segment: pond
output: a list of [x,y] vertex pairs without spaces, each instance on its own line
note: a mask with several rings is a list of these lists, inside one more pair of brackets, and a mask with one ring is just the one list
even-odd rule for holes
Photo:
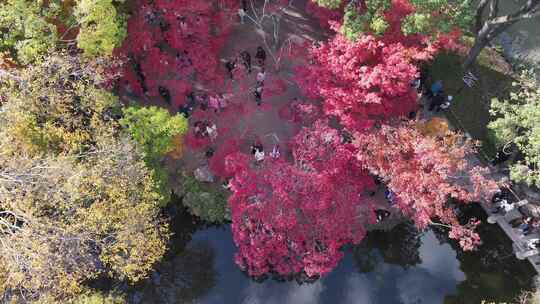
[[181,218],[191,228],[177,227],[176,238],[178,247],[157,270],[155,274],[145,284],[132,294],[132,302],[146,303],[257,304],[351,303],[359,304],[392,303],[415,304],[424,303],[435,304],[479,303],[483,300],[501,302],[513,300],[520,291],[531,287],[534,271],[528,262],[516,260],[512,253],[511,245],[496,225],[481,224],[479,231],[485,243],[473,253],[463,253],[453,242],[448,240],[444,232],[435,230],[418,232],[411,223],[403,223],[391,230],[370,232],[361,245],[345,248],[346,254],[336,269],[326,276],[314,282],[300,284],[295,281],[281,281],[271,278],[258,283],[248,277],[234,264],[235,247],[228,225],[201,228],[189,221],[189,216]]

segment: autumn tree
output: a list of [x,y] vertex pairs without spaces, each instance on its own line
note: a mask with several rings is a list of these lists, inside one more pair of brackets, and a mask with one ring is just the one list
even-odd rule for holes
[[415,109],[417,96],[415,91],[411,89],[410,83],[417,76],[417,70],[414,60],[410,55],[413,51],[400,44],[388,45],[367,34],[353,43],[338,33],[333,39],[316,48],[311,48],[312,63],[305,67],[301,67],[297,70],[298,76],[297,80],[304,93],[311,98],[324,98],[323,109],[326,115],[332,115],[338,117],[343,125],[352,130],[361,130],[370,127],[373,122],[395,116],[406,114]]
[[509,98],[505,100],[494,99],[491,104],[491,113],[495,118],[488,126],[494,133],[500,146],[507,152],[508,147],[515,145],[523,156],[514,163],[510,165],[510,178],[517,182],[524,182],[529,185],[540,187],[540,172],[538,168],[540,163],[540,116],[540,88],[533,73],[529,71],[523,71],[515,85],[515,91],[511,93]]
[[47,19],[55,19],[59,14],[61,9],[59,1],[52,1],[46,6],[43,1],[11,0],[0,2],[0,50],[12,52],[11,56],[15,58],[21,63],[26,64],[31,62],[48,51],[49,49],[54,48],[59,37],[57,29],[54,24],[48,22]]
[[86,291],[86,292],[75,299],[69,302],[69,304],[123,304],[127,303],[125,296],[120,293],[108,293],[108,294],[91,290]]
[[112,54],[113,50],[120,45],[126,36],[126,30],[125,17],[119,13],[114,2],[123,2],[123,0],[78,0],[77,4],[74,9],[74,15],[79,25],[79,32],[77,36],[77,46],[84,51],[85,55],[91,56],[108,55]]
[[431,225],[443,226],[449,228],[449,237],[458,240],[463,250],[473,250],[480,242],[480,238],[474,230],[479,221],[473,219],[466,223],[461,223],[457,217],[453,206],[449,203],[449,199],[465,203],[478,201],[483,198],[489,198],[498,188],[497,184],[486,177],[489,173],[487,169],[469,163],[469,158],[475,151],[473,143],[456,134],[449,132],[443,136],[430,137],[422,135],[413,122],[395,122],[372,128],[367,132],[357,133],[355,145],[359,148],[358,158],[371,174],[379,177],[395,195],[395,204],[405,215],[412,218],[419,229],[424,229]]
[[313,0],[320,5],[333,9],[337,8],[347,3],[343,20],[342,32],[349,38],[356,39],[361,33],[371,32],[381,35],[385,33],[390,24],[387,17],[392,14],[395,6],[399,6],[407,12],[406,16],[401,25],[402,32],[407,35],[426,34],[435,36],[439,33],[448,33],[457,29],[466,32],[473,32],[474,42],[468,53],[464,63],[464,68],[469,69],[476,60],[481,51],[493,41],[493,39],[513,25],[523,20],[531,19],[540,16],[540,0],[522,0],[516,1],[519,7],[515,10],[505,15],[500,13],[499,6],[499,0],[484,0],[476,1],[476,8],[474,2],[469,0],[448,1],[404,0],[400,1],[384,0],[347,1],[333,0]]
[[334,0],[312,0],[319,5],[331,9],[343,8],[344,14],[340,30],[348,39],[355,40],[364,34],[388,35],[388,32],[399,32],[403,34],[412,36],[422,34],[436,37],[442,33],[449,33],[457,29],[468,30],[472,20],[471,1],[467,0],[450,1],[402,0],[372,0],[356,1]]
[[224,77],[223,69],[219,63],[218,54],[231,30],[233,16],[236,17],[238,1],[198,1],[192,0],[170,1],[160,1],[138,0],[135,6],[137,8],[127,22],[128,36],[121,47],[117,49],[116,54],[126,59],[126,63],[123,69],[123,76],[118,85],[127,92],[140,97],[148,97],[161,100],[169,104],[177,106],[184,104],[187,95],[193,91],[193,84],[198,83],[208,86],[222,85]]
[[[317,47],[311,47],[309,51],[310,64],[297,68],[297,80],[304,93],[310,98],[323,98],[323,108],[326,115],[336,116],[345,127],[353,131],[369,128],[374,122],[406,114],[417,109],[417,94],[411,87],[411,83],[419,74],[418,67],[421,63],[431,59],[442,49],[451,50],[459,49],[459,32],[454,31],[425,34],[421,32],[412,34],[404,33],[403,27],[408,23],[408,19],[415,11],[411,3],[403,1],[376,0],[378,1],[368,1],[354,12],[362,13],[363,18],[370,14],[385,22],[371,21],[377,23],[366,28],[366,20],[359,22],[352,30],[338,26],[338,32],[333,38]],[[343,23],[345,27],[348,16],[346,11]],[[380,31],[372,28],[380,26]]]
[[318,5],[329,8],[330,9],[335,9],[339,8],[342,4],[343,1],[341,0],[313,0],[314,3],[315,1]]
[[[369,206],[363,196],[364,190],[373,187],[373,181],[357,163],[352,145],[342,144],[339,132],[320,120],[311,128],[302,130],[291,142],[295,160],[294,164],[279,160],[266,159],[260,163],[253,163],[248,155],[239,153],[228,156],[226,161],[228,170],[234,174],[231,184],[232,195],[229,200],[232,216],[232,228],[234,240],[239,250],[235,258],[238,265],[251,276],[261,276],[271,273],[283,276],[298,275],[313,277],[326,274],[334,268],[343,255],[340,248],[347,243],[359,243],[365,234],[364,225],[370,218]],[[368,216],[361,216],[365,210]]]
[[159,215],[159,203],[162,198],[149,170],[144,163],[142,150],[121,129],[117,119],[121,113],[118,99],[100,88],[106,79],[101,78],[107,64],[86,64],[66,53],[46,58],[44,62],[21,71],[16,78],[3,79],[0,94],[8,100],[1,108],[0,153],[0,249],[3,282],[2,297],[6,302],[17,301],[67,302],[85,291],[84,282],[106,275],[119,280],[137,282],[146,276],[154,264],[164,254],[169,230]]

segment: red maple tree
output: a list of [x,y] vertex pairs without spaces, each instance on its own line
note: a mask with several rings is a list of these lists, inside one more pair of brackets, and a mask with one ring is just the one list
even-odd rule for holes
[[168,103],[178,106],[184,103],[187,94],[191,92],[194,82],[203,84],[211,88],[222,85],[224,77],[223,67],[219,63],[218,54],[230,32],[238,5],[238,1],[228,0],[200,1],[194,0],[139,0],[134,6],[136,10],[128,21],[128,36],[121,47],[116,50],[116,55],[126,58],[126,62],[124,66],[123,77],[120,81],[120,87],[136,95],[164,99]]
[[401,28],[402,20],[412,12],[413,8],[407,0],[392,1],[392,7],[383,15],[390,26],[381,37],[368,32],[363,34],[355,41],[351,41],[339,32],[341,24],[337,22],[332,23],[337,33],[331,40],[310,48],[310,64],[297,67],[297,81],[305,95],[311,98],[322,98],[324,103],[324,111],[327,115],[336,116],[344,126],[352,131],[359,131],[370,127],[375,122],[406,114],[417,109],[417,94],[410,84],[419,74],[418,64],[431,59],[440,49],[455,49],[459,46],[456,42],[459,32],[448,34],[437,34],[435,39],[431,36],[418,34],[412,35],[403,35]]
[[[472,249],[480,241],[473,229],[479,222],[460,223],[447,198],[473,202],[483,193],[491,191],[497,186],[485,178],[485,170],[469,165],[465,157],[474,151],[470,143],[456,144],[455,137],[434,138],[421,134],[412,123],[396,122],[377,127],[381,123],[416,109],[417,96],[410,84],[418,74],[418,64],[429,59],[442,48],[455,48],[457,32],[434,39],[420,35],[404,36],[400,29],[401,20],[412,9],[407,0],[394,0],[392,9],[384,15],[390,26],[384,36],[364,35],[354,42],[346,39],[339,33],[319,47],[311,47],[308,54],[311,64],[297,69],[298,83],[308,98],[323,99],[321,111],[316,102],[295,101],[279,110],[280,116],[305,127],[290,141],[291,154],[256,162],[252,156],[238,152],[243,136],[225,138],[217,149],[209,164],[216,175],[232,178],[230,182],[232,194],[229,200],[232,217],[232,233],[239,250],[235,258],[240,267],[253,277],[275,272],[280,275],[303,274],[312,277],[326,274],[334,268],[343,255],[341,248],[347,244],[360,242],[365,234],[364,226],[374,221],[374,206],[364,193],[373,190],[374,184],[370,174],[380,177],[396,195],[396,206],[422,229],[435,222],[450,228],[450,236],[459,240],[464,249]],[[225,73],[218,59],[218,54],[229,34],[240,1],[232,0],[197,1],[193,0],[137,0],[137,9],[128,22],[129,36],[117,53],[127,59],[120,87],[136,95],[164,99],[174,105],[182,105],[196,82],[210,90],[222,87]],[[286,89],[284,81],[270,77],[265,84],[264,98],[281,93]],[[311,7],[312,12],[325,23],[342,18],[342,12]],[[199,138],[191,131],[184,141],[191,149],[206,147],[213,142],[207,138]],[[333,129],[326,120],[320,120],[322,114],[337,117],[341,126]],[[219,125],[220,140],[227,134],[227,126]],[[303,49],[291,46],[290,56],[300,54]],[[356,141],[353,145],[346,131],[355,132]],[[195,111],[192,118],[198,119],[209,118]],[[272,1],[273,5],[284,5],[287,1]],[[235,115],[248,115],[248,112],[234,111]]]
[[351,42],[338,33],[333,39],[318,48],[313,48],[311,53],[313,60],[312,64],[297,70],[298,82],[304,93],[311,98],[323,97],[323,108],[326,115],[332,115],[338,117],[343,125],[352,130],[362,130],[370,127],[373,122],[408,113],[416,107],[417,96],[410,84],[417,75],[417,68],[403,46],[399,44],[386,45],[373,36],[368,35],[361,37],[357,42]]
[[304,274],[310,277],[326,274],[334,268],[343,255],[341,251],[342,246],[349,243],[359,243],[365,234],[364,225],[373,218],[363,215],[363,211],[372,215],[369,204],[363,195],[365,190],[374,188],[373,180],[359,164],[355,157],[355,148],[350,144],[343,144],[338,130],[332,129],[325,122],[319,121],[311,128],[305,128],[290,141],[294,159],[294,164],[281,160],[268,159],[255,164],[249,155],[238,153],[229,155],[226,162],[228,169],[235,174],[231,182],[232,195],[229,200],[232,216],[232,229],[234,240],[239,250],[236,256],[236,263],[249,274],[253,276],[259,276],[269,273],[276,273],[280,275]]
[[490,174],[487,169],[471,164],[470,160],[475,150],[471,142],[454,133],[435,137],[425,136],[418,130],[413,122],[400,121],[378,127],[356,134],[355,144],[358,149],[358,158],[370,173],[379,177],[395,195],[395,204],[405,215],[411,217],[415,222],[418,228],[424,229],[431,224],[443,225],[450,228],[449,236],[458,240],[464,250],[472,250],[479,244],[480,238],[473,230],[479,222],[474,220],[462,225],[458,219],[453,205],[448,202],[451,197],[454,201],[466,203],[478,201],[483,197],[489,198],[498,188],[497,183],[485,177]]

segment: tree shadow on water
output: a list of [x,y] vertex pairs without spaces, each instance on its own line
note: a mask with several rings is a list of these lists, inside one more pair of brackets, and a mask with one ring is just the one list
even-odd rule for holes
[[421,238],[421,234],[416,228],[413,223],[408,221],[398,225],[391,230],[387,231],[378,230],[370,231],[366,237],[359,245],[353,246],[351,249],[353,260],[359,272],[364,273],[371,272],[381,263],[391,264],[400,266],[405,269],[421,263],[419,249],[422,243]]

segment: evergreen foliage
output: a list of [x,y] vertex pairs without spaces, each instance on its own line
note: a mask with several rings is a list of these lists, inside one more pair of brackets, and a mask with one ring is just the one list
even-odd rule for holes
[[489,124],[489,128],[494,131],[496,137],[501,146],[505,146],[511,144],[515,144],[524,157],[510,165],[510,176],[512,180],[540,187],[540,88],[537,83],[533,73],[529,71],[523,71],[518,81],[514,83],[516,91],[511,93],[509,98],[505,100],[496,99],[492,100],[491,109],[491,113],[496,118]]

